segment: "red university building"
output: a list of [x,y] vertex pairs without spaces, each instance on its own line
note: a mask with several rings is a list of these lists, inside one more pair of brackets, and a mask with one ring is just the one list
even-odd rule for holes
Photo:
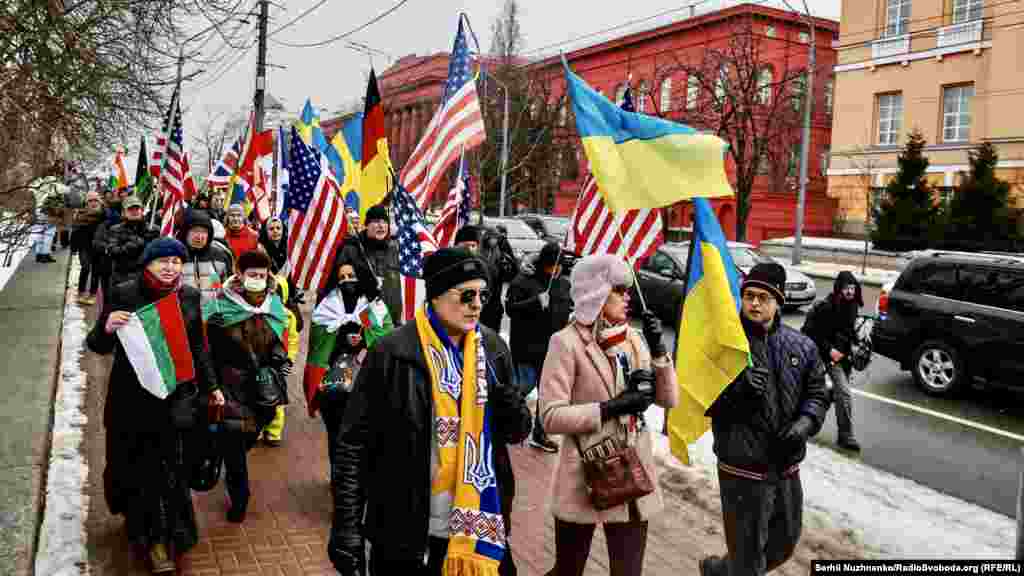
[[[629,78],[638,112],[659,115],[698,128],[702,127],[686,114],[694,109],[685,72],[678,72],[678,61],[700,61],[707,50],[727,50],[737,28],[751,26],[764,66],[780,76],[806,67],[810,32],[805,22],[796,14],[754,4],[745,4],[690,18],[569,52],[565,56],[573,70],[595,89],[614,99],[619,99]],[[397,170],[407,161],[439,102],[447,76],[448,53],[440,53],[429,56],[405,56],[380,75],[392,161]],[[814,78],[814,95],[804,233],[809,236],[831,236],[836,201],[827,197],[825,174],[830,143],[832,92],[831,71],[837,58],[833,45],[838,33],[838,22],[816,18],[817,73]],[[793,235],[795,222],[800,131],[797,125],[786,144],[789,148],[781,181],[778,170],[763,170],[754,180],[747,229],[747,240],[756,243],[767,238]],[[577,146],[581,167],[576,180],[562,180],[554,202],[555,214],[570,216],[587,171],[582,148]],[[558,55],[529,64],[537,73],[549,76],[554,97],[564,94],[564,79]],[[713,199],[715,209],[729,238],[735,237],[735,198]],[[676,228],[689,225],[688,202],[673,206],[667,211],[668,227]],[[727,162],[730,179],[734,178],[732,162]],[[500,118],[485,118],[487,122],[500,122]],[[324,122],[325,131],[335,122]]]

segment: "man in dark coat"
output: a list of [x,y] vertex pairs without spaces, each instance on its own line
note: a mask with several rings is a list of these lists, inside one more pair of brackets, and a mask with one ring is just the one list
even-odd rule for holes
[[121,200],[116,191],[108,190],[105,193],[104,207],[104,219],[97,228],[93,235],[92,246],[95,259],[95,272],[99,274],[101,287],[104,293],[110,292],[110,279],[113,267],[111,262],[105,251],[107,238],[110,229],[121,221],[121,216],[123,208]]
[[139,258],[148,242],[155,239],[159,236],[159,230],[149,227],[143,216],[143,205],[140,199],[134,196],[129,196],[123,200],[123,208],[122,221],[110,228],[103,239],[104,243],[101,252],[111,259],[112,265],[111,286],[131,280],[139,270]]
[[[562,277],[560,264],[561,250],[557,243],[549,242],[543,247],[531,272],[524,271],[517,276],[509,286],[506,296],[506,308],[510,321],[510,344],[519,382],[520,390],[524,397],[537,387],[551,336],[567,325],[571,301],[568,282]],[[539,395],[535,420],[529,443],[532,447],[549,452],[557,452],[559,446],[548,438],[543,429],[539,415]]]
[[218,243],[213,242],[214,230],[209,214],[203,210],[189,209],[184,216],[182,225],[177,238],[186,246],[188,252],[183,271],[183,280],[185,284],[200,290],[204,304],[216,297],[217,292],[226,280],[232,275],[234,267],[233,257],[230,251]]
[[95,255],[93,247],[93,241],[98,228],[104,223],[105,215],[100,197],[97,192],[88,192],[86,196],[85,207],[75,211],[73,231],[71,235],[71,246],[73,252],[77,252],[81,266],[78,285],[78,302],[85,305],[94,304],[101,278],[98,259]]
[[[514,258],[506,257],[499,249],[485,249],[484,240],[484,232],[481,228],[471,225],[466,225],[459,229],[453,241],[454,246],[466,249],[472,253],[480,256],[488,266],[489,284],[493,289],[493,297],[485,304],[481,314],[481,323],[495,331],[500,333],[502,320],[505,314],[502,298],[504,285],[514,279],[518,270]],[[497,237],[489,234],[487,240],[493,244],[497,241]]]
[[[473,405],[487,410],[487,437],[481,432],[476,443],[489,446],[464,453],[475,462],[473,487],[493,505],[494,494],[485,487],[495,486],[500,499],[500,516],[487,521],[498,530],[490,536],[504,552],[497,570],[501,576],[512,576],[516,570],[506,544],[515,486],[508,445],[521,442],[530,432],[530,413],[513,383],[513,369],[508,348],[499,335],[476,320],[488,295],[485,263],[465,250],[444,247],[425,259],[426,301],[417,318],[382,339],[370,349],[350,397],[335,444],[334,497],[335,509],[328,554],[342,576],[364,575],[364,536],[372,542],[371,572],[376,575],[439,575],[448,550],[449,526],[460,489],[456,486],[454,500],[438,476],[443,451],[472,444],[461,424],[466,418],[444,418],[436,397],[463,396],[470,390],[487,397],[484,404],[466,402],[461,415],[472,414]],[[462,352],[469,349],[470,338],[483,343],[484,365],[470,375],[463,375]],[[433,347],[431,333],[444,344],[444,352]],[[431,359],[429,368],[423,341],[428,343]],[[470,387],[470,376],[486,380]],[[460,469],[455,484],[464,477]]]
[[814,305],[805,320],[801,331],[813,340],[832,380],[837,428],[837,444],[842,448],[856,452],[860,452],[860,446],[855,438],[852,420],[852,401],[850,391],[850,377],[852,373],[851,355],[856,341],[855,325],[859,310],[864,305],[860,284],[850,271],[841,271],[835,280],[832,293]]
[[784,303],[785,269],[777,263],[762,263],[756,265],[744,279],[742,286],[742,323],[749,341],[752,366],[746,369],[724,390],[707,411],[711,419],[728,556],[724,558],[713,556],[700,560],[702,576],[760,576],[775,569],[790,558],[798,542],[802,528],[803,495],[798,466],[806,455],[806,441],[820,430],[828,408],[824,367],[812,340],[782,323],[780,311]]
[[338,253],[331,269],[335,271],[344,263],[350,263],[357,267],[366,267],[376,276],[382,294],[382,298],[395,325],[400,326],[403,321],[402,292],[397,245],[390,235],[390,222],[387,210],[383,205],[375,205],[366,211],[364,230],[357,236],[347,238]]

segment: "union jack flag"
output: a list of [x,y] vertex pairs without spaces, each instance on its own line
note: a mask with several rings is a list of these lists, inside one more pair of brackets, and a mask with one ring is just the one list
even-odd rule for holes
[[216,167],[209,175],[207,179],[208,184],[215,187],[228,186],[232,176],[237,172],[241,148],[241,139],[235,141],[231,148],[226,151]]
[[403,321],[408,322],[414,320],[416,308],[422,304],[425,294],[425,287],[422,275],[424,258],[438,249],[438,244],[426,226],[422,215],[413,197],[401,184],[396,184],[393,195],[394,216],[397,228],[399,267],[403,282]]

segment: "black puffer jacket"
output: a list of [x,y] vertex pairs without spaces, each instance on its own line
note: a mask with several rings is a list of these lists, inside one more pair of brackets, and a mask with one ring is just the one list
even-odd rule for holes
[[139,261],[146,244],[159,236],[159,229],[149,228],[145,220],[137,221],[123,220],[109,229],[103,240],[102,250],[97,251],[101,255],[105,255],[110,258],[112,266],[111,286],[131,280],[141,269]]
[[[216,297],[217,290],[232,274],[234,266],[232,253],[221,244],[214,242],[214,230],[210,216],[205,211],[192,209],[186,213],[177,238],[186,246],[188,254],[182,271],[184,283],[201,291],[204,303]],[[188,240],[189,230],[194,227],[203,227],[208,231],[207,243],[204,248],[197,249],[192,247]]]
[[[863,304],[863,300],[861,286],[852,273],[843,270],[837,277],[831,294],[814,305],[808,314],[801,330],[816,343],[821,359],[827,364],[831,362],[830,351],[834,349],[849,357],[856,339],[855,326],[858,313]],[[854,300],[846,303],[841,296],[842,286],[854,284],[856,289]]]
[[518,363],[526,363],[540,370],[543,366],[551,336],[567,325],[571,302],[568,283],[564,278],[557,278],[551,284],[549,307],[544,310],[540,304],[539,295],[547,290],[550,277],[538,269],[532,274],[520,274],[508,287],[505,308],[510,319],[510,344],[514,361]]
[[784,444],[779,438],[802,414],[808,416],[815,422],[810,436],[817,434],[823,424],[828,407],[824,368],[813,342],[798,331],[783,324],[777,316],[774,326],[767,332],[743,318],[744,328],[750,342],[751,356],[754,366],[767,368],[771,374],[765,398],[761,398],[749,388],[745,372],[729,385],[708,410],[707,415],[711,417],[714,437],[714,451],[720,462],[747,470],[770,475],[780,473],[787,468],[802,461],[806,453],[806,445],[793,446]]
[[[410,322],[390,334],[371,348],[349,399],[342,425],[335,444],[332,476],[335,510],[328,552],[334,565],[343,574],[350,573],[350,550],[361,556],[361,533],[372,542],[376,553],[421,559],[427,548],[434,418],[429,376],[415,322]],[[496,373],[496,381],[489,379],[488,403],[493,410],[494,465],[499,484],[506,530],[511,528],[510,513],[516,486],[507,446],[523,441],[530,431],[530,412],[515,388],[508,347],[494,331],[481,327],[486,354]],[[367,507],[363,522],[363,502]]]

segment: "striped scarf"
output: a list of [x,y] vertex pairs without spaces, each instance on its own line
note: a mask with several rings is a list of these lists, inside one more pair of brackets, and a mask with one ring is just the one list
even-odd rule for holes
[[449,519],[449,545],[442,572],[443,576],[497,576],[499,565],[506,551],[504,518],[501,514],[499,491],[494,466],[490,424],[493,414],[487,403],[487,385],[485,352],[478,329],[465,335],[462,351],[456,348],[425,306],[416,310],[415,321],[430,375],[435,417],[435,430],[438,448],[439,468],[432,482],[432,494],[453,493],[454,497]]

